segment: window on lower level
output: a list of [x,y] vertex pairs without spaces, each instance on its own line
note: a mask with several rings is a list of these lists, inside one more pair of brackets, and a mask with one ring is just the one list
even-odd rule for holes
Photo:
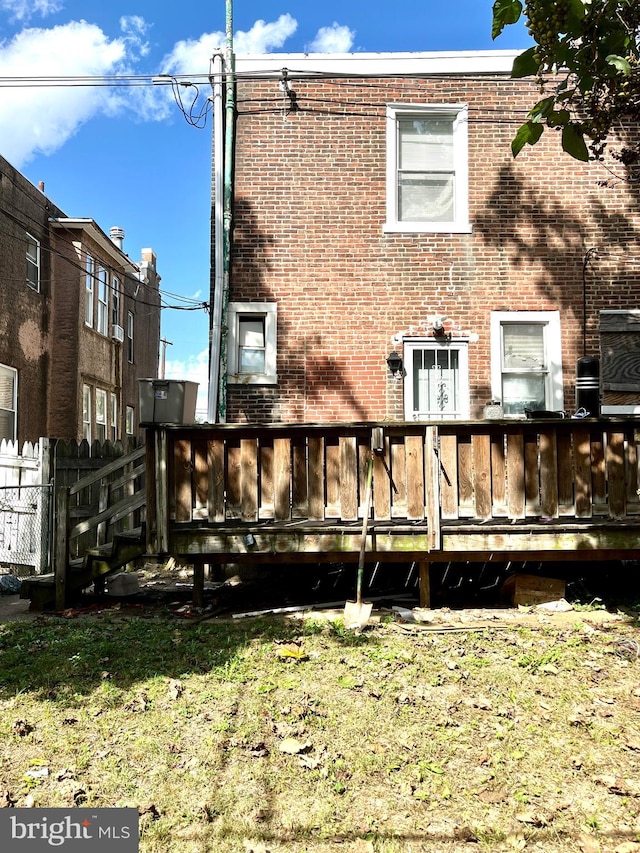
[[10,442],[17,438],[16,416],[17,408],[17,371],[13,368],[2,365],[0,365],[0,440],[5,439]]
[[468,344],[464,342],[443,343],[432,340],[404,341],[404,395],[406,420],[462,419],[469,418]]
[[118,401],[116,393],[110,393],[110,408],[109,431],[110,439],[114,442],[119,438],[118,431]]
[[91,418],[91,388],[87,385],[83,385],[83,408],[82,412],[83,426],[83,439],[86,439],[90,444],[92,439]]
[[468,157],[467,108],[463,105],[440,105],[390,104],[387,108],[387,217],[384,231],[411,232],[470,232],[468,214]]
[[491,312],[491,362],[492,398],[501,401],[505,416],[524,415],[526,410],[561,411],[564,407],[559,312],[516,311],[512,312]]
[[135,431],[134,424],[135,426],[135,411],[133,407],[127,405],[126,409],[125,428],[126,434],[129,436],[133,435]]
[[234,384],[277,384],[276,361],[277,308],[276,303],[249,303],[229,303],[228,318],[228,382]]
[[95,393],[96,411],[95,415],[96,427],[96,437],[98,441],[103,442],[107,439],[107,392],[103,389],[96,388]]
[[26,235],[27,244],[26,251],[26,276],[28,285],[38,292],[40,289],[40,242],[28,233]]

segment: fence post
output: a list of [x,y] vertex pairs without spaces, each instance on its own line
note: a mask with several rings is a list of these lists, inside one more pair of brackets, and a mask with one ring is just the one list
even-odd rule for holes
[[38,443],[39,451],[38,466],[40,477],[39,517],[40,529],[40,540],[38,565],[34,568],[37,574],[44,574],[51,563],[52,528],[51,530],[52,506],[51,479],[52,475],[52,452],[53,444],[48,437],[40,437]]
[[63,610],[66,606],[67,601],[66,586],[69,562],[69,486],[60,485],[56,487],[55,500],[55,521],[54,538],[55,542],[54,561],[55,591],[55,604],[57,610]]

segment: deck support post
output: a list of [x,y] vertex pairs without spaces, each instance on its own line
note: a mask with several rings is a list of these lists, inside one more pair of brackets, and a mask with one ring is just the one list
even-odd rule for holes
[[69,486],[60,485],[56,488],[55,499],[55,520],[56,518],[54,561],[55,595],[55,606],[57,610],[63,610],[67,605],[67,577],[69,562]]
[[193,574],[193,606],[199,608],[203,608],[204,604],[204,587],[205,565],[204,560],[198,559],[194,561]]
[[420,607],[427,609],[431,607],[430,573],[430,561],[419,561],[419,583]]

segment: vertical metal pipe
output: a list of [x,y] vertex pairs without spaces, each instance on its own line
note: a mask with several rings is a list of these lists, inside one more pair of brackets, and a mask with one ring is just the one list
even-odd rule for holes
[[231,256],[231,239],[233,204],[234,154],[235,136],[235,113],[236,109],[235,90],[235,59],[233,49],[233,17],[232,0],[226,0],[225,84],[226,88],[224,165],[223,256],[223,295],[220,352],[220,369],[218,399],[218,421],[226,422],[227,404],[227,386],[226,382],[227,364],[227,312],[229,299]]
[[220,379],[221,335],[223,315],[223,300],[224,240],[223,232],[224,180],[224,137],[223,72],[224,65],[222,53],[217,53],[212,60],[213,132],[213,204],[212,219],[214,239],[213,250],[213,273],[210,300],[211,309],[209,338],[210,342],[207,421],[212,424],[217,421],[219,383]]

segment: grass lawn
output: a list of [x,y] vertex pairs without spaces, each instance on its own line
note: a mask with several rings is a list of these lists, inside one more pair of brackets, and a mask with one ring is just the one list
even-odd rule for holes
[[640,849],[640,623],[630,616],[575,611],[562,617],[495,611],[490,618],[448,612],[427,628],[403,626],[383,618],[358,635],[343,630],[342,623],[311,615],[304,619],[180,620],[161,609],[131,611],[114,609],[70,619],[51,617],[0,625],[0,794],[3,806],[136,806],[141,812],[140,850],[144,853],[328,853],[398,853],[513,850],[630,853]]

